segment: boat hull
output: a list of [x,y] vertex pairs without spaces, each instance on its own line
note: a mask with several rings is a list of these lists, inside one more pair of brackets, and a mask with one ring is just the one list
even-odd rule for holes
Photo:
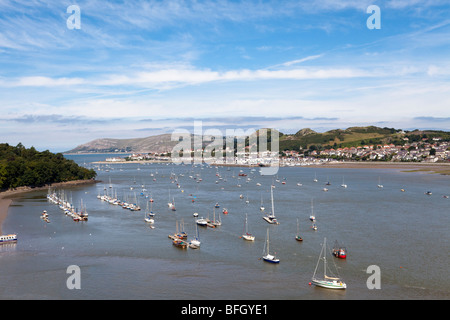
[[313,283],[316,287],[317,286],[329,289],[336,289],[341,290],[346,289],[346,284],[342,282],[334,281],[321,280],[317,279],[312,279],[312,285]]
[[272,259],[264,258],[263,256],[263,259],[264,261],[270,263],[277,264],[281,261],[278,259]]
[[254,241],[255,239],[255,237],[251,235],[242,235],[242,238],[248,241]]
[[269,254],[265,256],[263,256],[263,259],[265,262],[272,263],[276,264],[280,262],[281,261],[274,256]]

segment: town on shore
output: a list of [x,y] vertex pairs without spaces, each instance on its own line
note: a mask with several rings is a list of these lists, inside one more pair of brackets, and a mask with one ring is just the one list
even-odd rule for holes
[[[233,159],[222,157],[211,157],[191,158],[195,162],[204,162],[216,165],[268,166],[273,165],[275,161],[277,165],[282,166],[313,165],[343,162],[384,162],[395,163],[399,162],[403,163],[408,162],[434,164],[443,164],[450,163],[450,142],[441,140],[440,138],[434,138],[430,141],[424,139],[421,141],[409,143],[407,142],[403,145],[386,144],[368,145],[354,147],[334,148],[319,150],[313,147],[306,150],[286,150],[278,152],[249,152],[248,146],[245,151],[237,151]],[[172,162],[171,153],[134,153],[122,158],[117,156],[106,158],[105,162],[110,163],[153,162]]]

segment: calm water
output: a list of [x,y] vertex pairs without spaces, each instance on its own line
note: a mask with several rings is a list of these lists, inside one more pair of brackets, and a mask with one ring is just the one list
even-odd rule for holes
[[[259,175],[258,169],[179,166],[160,164],[145,165],[131,164],[115,164],[109,172],[99,170],[98,177],[103,183],[66,189],[66,193],[79,208],[81,199],[89,211],[89,222],[74,222],[57,207],[46,200],[46,192],[29,193],[15,200],[3,225],[4,233],[18,233],[18,244],[0,247],[0,299],[446,299],[450,298],[449,253],[450,200],[441,196],[450,194],[450,177],[420,173],[403,173],[398,170],[378,169],[279,168],[278,179],[286,184],[274,182],[277,177]],[[348,248],[347,260],[331,258],[348,287],[345,291],[335,291],[308,286],[325,236],[330,247],[336,239]],[[215,229],[199,228],[201,248],[182,250],[173,246],[167,235],[175,232],[176,221],[183,221],[190,240],[195,232],[194,212],[212,217],[215,202],[221,206],[215,213],[221,216],[222,226]],[[95,196],[105,193],[104,189],[116,191],[119,198],[136,199],[144,209],[150,195],[154,199],[155,229],[151,229],[144,221],[144,211],[134,212],[101,201]],[[270,210],[270,184],[276,184],[274,191],[275,213],[281,225],[269,225],[262,218],[260,207],[262,198],[266,210]],[[381,267],[381,290],[367,290],[367,268],[370,264]],[[278,266],[261,261],[267,227],[270,233],[271,247],[281,261]],[[68,265],[78,265],[81,269],[81,290],[67,290]],[[253,244],[240,238],[246,212],[248,216],[249,230],[257,238]],[[103,160],[106,156],[71,156],[76,161],[89,166],[92,161]],[[313,232],[309,218],[313,197],[318,229]],[[48,211],[51,223],[45,223],[39,217],[43,209]],[[176,204],[177,212],[168,210],[169,192]],[[295,241],[298,217],[303,242]],[[171,173],[177,174],[180,188],[170,179]],[[328,180],[331,184],[328,192],[321,191]],[[249,175],[238,179],[240,169]],[[188,176],[203,178],[200,184]],[[224,207],[230,211],[228,215],[221,214]],[[348,188],[340,187],[344,178]],[[433,192],[430,197],[423,193],[429,190]],[[377,188],[379,178],[384,188]],[[141,195],[143,184],[148,191]],[[319,182],[313,182],[315,174]],[[218,180],[217,173],[224,179]]]

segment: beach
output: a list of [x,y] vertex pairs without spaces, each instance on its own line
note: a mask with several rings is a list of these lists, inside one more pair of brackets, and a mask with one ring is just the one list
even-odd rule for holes
[[19,194],[25,193],[42,190],[47,190],[48,188],[67,187],[101,182],[97,180],[75,180],[71,181],[51,184],[52,185],[47,185],[40,187],[19,187],[15,189],[5,190],[7,191],[0,192],[0,235],[3,234],[2,229],[2,225],[7,216],[9,207],[13,200],[11,198]]

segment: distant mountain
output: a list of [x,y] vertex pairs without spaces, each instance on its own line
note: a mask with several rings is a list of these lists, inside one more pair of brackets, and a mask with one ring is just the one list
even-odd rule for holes
[[146,153],[150,152],[161,153],[171,151],[178,141],[171,141],[171,134],[164,134],[160,135],[152,136],[144,138],[124,139],[113,139],[107,138],[94,140],[90,142],[80,145],[73,149],[66,152],[67,153],[91,153],[114,152],[133,152]]
[[[316,132],[308,128],[302,129],[293,134],[284,134],[279,131],[279,147],[280,151],[305,149],[316,146],[317,148],[326,147],[349,147],[370,144],[388,144],[403,145],[406,141],[413,142],[424,139],[438,137],[445,141],[450,141],[450,132],[429,130],[421,131],[417,130],[404,132],[403,130],[391,128],[381,128],[374,126],[369,126],[365,127],[352,127],[345,129],[336,129],[321,133]],[[126,152],[145,153],[152,152],[157,153],[170,152],[179,141],[171,141],[171,134],[163,134],[144,138],[124,139],[111,139],[107,138],[94,140],[90,142],[80,145],[65,153],[90,153],[113,152]],[[271,140],[272,130],[268,130],[268,139]],[[204,141],[203,146],[207,145],[211,141]],[[255,133],[259,136],[259,130]]]

